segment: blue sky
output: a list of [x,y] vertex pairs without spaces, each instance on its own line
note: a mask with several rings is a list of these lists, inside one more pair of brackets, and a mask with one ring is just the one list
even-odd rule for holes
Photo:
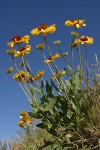
[[[89,47],[89,64],[94,63],[95,61],[94,54],[96,53],[100,55],[99,50],[100,52],[100,16],[99,18],[100,12],[100,0],[74,0],[76,1],[70,0],[33,0],[16,0],[18,1],[8,0],[10,1],[2,0],[0,6],[0,61],[0,117],[0,140],[4,140],[8,139],[17,135],[16,130],[17,132],[19,128],[17,124],[19,120],[19,115],[20,111],[24,109],[29,110],[29,103],[26,96],[25,96],[15,80],[13,80],[11,76],[6,74],[6,69],[13,64],[12,63],[11,59],[6,53],[8,47],[6,43],[10,41],[14,35],[18,35],[23,36],[29,34],[31,37],[30,44],[32,45],[32,49],[31,54],[28,58],[32,68],[35,73],[39,70],[45,69],[46,71],[47,67],[42,63],[43,59],[39,51],[35,47],[38,43],[42,43],[43,39],[40,36],[36,37],[31,36],[30,31],[34,28],[38,26],[43,23],[50,25],[55,23],[57,26],[56,32],[52,35],[48,35],[49,43],[52,44],[54,40],[60,39],[62,48],[64,52],[69,51],[70,47],[70,32],[72,31],[72,27],[65,27],[64,22],[69,19],[85,19],[86,21],[87,27],[83,27],[82,29],[79,29],[80,34],[88,35],[94,38],[95,40],[94,44]],[[55,53],[56,49],[53,45],[52,48],[52,52]],[[47,76],[44,77],[47,78]],[[59,66],[60,68],[60,63]]]

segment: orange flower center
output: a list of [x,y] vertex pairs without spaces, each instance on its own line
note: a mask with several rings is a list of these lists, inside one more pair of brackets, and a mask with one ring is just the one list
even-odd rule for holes
[[83,37],[82,36],[81,41],[83,41],[83,42],[88,40],[88,38],[87,37]]
[[20,41],[21,39],[21,37],[17,35],[13,37],[12,40],[13,41]]
[[40,32],[42,28],[44,30],[48,28],[48,25],[44,24],[41,24],[38,28],[38,29]]
[[48,59],[51,60],[54,58],[51,56],[50,55]]
[[25,49],[26,48],[22,47],[21,46],[20,51],[24,51]]
[[74,22],[76,20],[71,20],[69,21]]

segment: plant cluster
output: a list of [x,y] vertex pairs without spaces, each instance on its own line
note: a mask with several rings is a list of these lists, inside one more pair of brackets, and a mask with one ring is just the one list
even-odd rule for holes
[[[7,43],[10,49],[6,51],[11,57],[14,65],[14,69],[10,66],[6,71],[7,73],[11,73],[23,91],[28,98],[30,105],[31,110],[28,114],[24,111],[22,111],[21,120],[19,123],[20,126],[25,129],[29,127],[32,122],[32,118],[36,118],[39,121],[36,126],[40,128],[45,129],[53,138],[48,140],[44,139],[44,145],[38,147],[38,149],[43,150],[60,150],[93,149],[99,149],[100,127],[100,123],[99,119],[100,111],[99,112],[100,104],[100,90],[97,77],[89,68],[88,63],[88,45],[92,44],[95,40],[91,37],[82,35],[80,37],[78,29],[86,26],[85,20],[77,20],[68,20],[65,22],[65,26],[72,26],[74,30],[71,32],[72,40],[70,46],[70,50],[71,58],[70,60],[68,52],[62,52],[59,39],[52,43],[58,48],[58,52],[52,55],[52,50],[48,43],[47,34],[53,34],[56,30],[56,25],[54,24],[49,26],[45,24],[41,24],[36,28],[32,29],[31,33],[33,36],[37,36],[41,35],[43,38],[43,43],[40,43],[35,47],[40,50],[43,57],[45,65],[47,65],[50,70],[52,77],[46,81],[43,77],[45,71],[43,70],[38,71],[35,75],[33,71],[32,71],[27,58],[27,54],[30,54],[31,49],[31,45],[29,45],[30,36],[26,35],[22,37],[18,35],[14,36],[11,41]],[[61,58],[65,65],[62,70],[60,70],[55,60]],[[75,55],[74,50],[79,57],[79,62],[78,66],[75,66]],[[44,51],[45,47],[47,49],[49,57],[48,59]],[[83,56],[81,52],[81,47],[84,48],[85,55]],[[98,60],[96,65],[91,65],[95,67],[98,64]],[[19,58],[21,63],[17,60]]]

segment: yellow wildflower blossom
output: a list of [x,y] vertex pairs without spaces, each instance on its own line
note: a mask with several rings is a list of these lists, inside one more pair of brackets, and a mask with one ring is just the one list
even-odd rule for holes
[[61,57],[60,56],[57,52],[56,54],[51,56],[53,60],[54,59]]
[[30,39],[30,36],[28,35],[26,35],[21,38],[21,42],[24,43],[28,44]]
[[80,39],[77,39],[74,41],[73,42],[71,45],[71,47],[74,47],[78,45],[79,43],[80,45]]
[[24,121],[19,121],[18,124],[20,127],[24,127]]
[[41,24],[38,28],[32,29],[31,34],[34,36],[39,35],[41,32],[44,36],[48,33],[54,33],[54,32],[56,29],[56,25],[54,24],[50,26],[49,26],[45,24]]
[[44,61],[47,65],[48,64],[54,60],[46,60]]
[[57,52],[55,55],[49,56],[49,58],[43,62],[47,63],[45,64],[48,64],[54,60],[55,59],[59,58],[60,56]]
[[95,40],[91,37],[85,36],[81,36],[80,40],[80,44],[92,44],[94,41]]
[[55,76],[49,79],[53,80],[57,79],[55,77],[59,77],[60,75],[64,75],[66,73],[65,70],[60,70],[62,71],[57,72],[52,75]]
[[24,110],[20,112],[20,116],[23,116],[27,115],[27,112]]
[[24,110],[20,112],[20,121],[18,123],[19,126],[24,128],[25,127],[30,125],[31,124],[32,124],[33,119],[30,115],[29,117],[28,113]]
[[75,19],[77,20],[67,20],[65,23],[66,26],[74,26],[78,28],[83,27],[81,26],[86,26],[85,22],[84,24],[85,20],[81,20]]
[[24,80],[29,83],[33,83],[34,79],[32,76],[30,76]]
[[32,124],[33,118],[32,117],[28,117],[26,123],[26,125],[30,126],[28,125]]
[[24,43],[28,44],[29,42],[30,36],[26,35],[22,37],[21,37],[17,35],[13,37],[11,41],[7,43],[9,47],[13,47],[15,45],[20,43]]
[[22,116],[21,118],[21,122],[22,121],[26,122],[28,117],[26,116]]
[[13,80],[14,79],[19,82],[21,82],[26,79],[29,75],[28,73],[21,70],[13,76]]
[[34,28],[31,32],[32,35],[35,36],[39,35],[40,34],[40,30],[39,32],[38,28]]
[[40,79],[43,74],[44,74],[44,70],[42,70],[38,72],[34,78],[36,80]]
[[31,48],[31,46],[30,45],[26,45],[26,47],[21,47],[17,52],[16,50],[15,57],[20,57],[24,55],[26,54],[24,53],[29,54],[30,54]]

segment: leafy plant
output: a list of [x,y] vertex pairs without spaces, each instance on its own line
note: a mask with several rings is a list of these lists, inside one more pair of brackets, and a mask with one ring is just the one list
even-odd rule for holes
[[[43,145],[39,146],[38,149],[45,150],[65,150],[70,149],[74,150],[78,149],[95,149],[100,147],[99,143],[100,133],[100,123],[98,120],[100,104],[100,100],[99,93],[100,93],[99,86],[99,82],[93,71],[89,69],[88,62],[88,49],[87,51],[88,46],[94,42],[94,38],[87,36],[80,36],[78,32],[78,28],[86,27],[85,20],[67,20],[65,23],[66,26],[72,26],[75,30],[71,32],[72,40],[70,46],[70,50],[71,58],[70,60],[67,52],[63,53],[61,49],[59,40],[53,42],[58,49],[58,52],[53,55],[48,43],[47,34],[55,32],[56,28],[55,24],[48,26],[45,24],[41,24],[38,28],[32,29],[31,34],[34,36],[41,34],[43,38],[44,42],[37,45],[36,48],[40,50],[44,59],[44,63],[49,67],[51,74],[52,72],[52,77],[46,82],[43,77],[44,73],[44,70],[38,71],[35,76],[28,62],[26,55],[30,53],[31,49],[31,45],[28,45],[30,37],[27,35],[23,37],[18,36],[14,36],[8,44],[9,47],[12,48],[15,46],[19,48],[17,49],[8,50],[7,53],[11,56],[17,73],[15,75],[12,67],[8,68],[6,72],[8,73],[12,73],[14,78],[22,89],[25,95],[27,96],[30,103],[30,107],[31,111],[27,114],[21,115],[23,119],[28,115],[39,120],[36,126],[44,130],[54,138],[46,140],[46,136]],[[27,116],[25,120],[21,119],[20,126],[25,129],[32,123]],[[55,60],[59,58],[64,61],[65,65],[62,70],[59,70],[58,65]],[[78,64],[79,65],[75,65],[75,57],[74,50],[76,50],[79,57]],[[22,69],[20,70],[17,62],[16,61],[16,57],[20,59]],[[44,48],[46,48],[50,57],[47,60],[45,53]],[[81,52],[81,48],[84,48],[85,52],[85,57]],[[98,58],[95,54],[97,64],[98,66]],[[29,145],[29,149],[31,149],[31,145]],[[35,146],[33,149],[37,149]],[[99,122],[99,125],[96,123]]]

